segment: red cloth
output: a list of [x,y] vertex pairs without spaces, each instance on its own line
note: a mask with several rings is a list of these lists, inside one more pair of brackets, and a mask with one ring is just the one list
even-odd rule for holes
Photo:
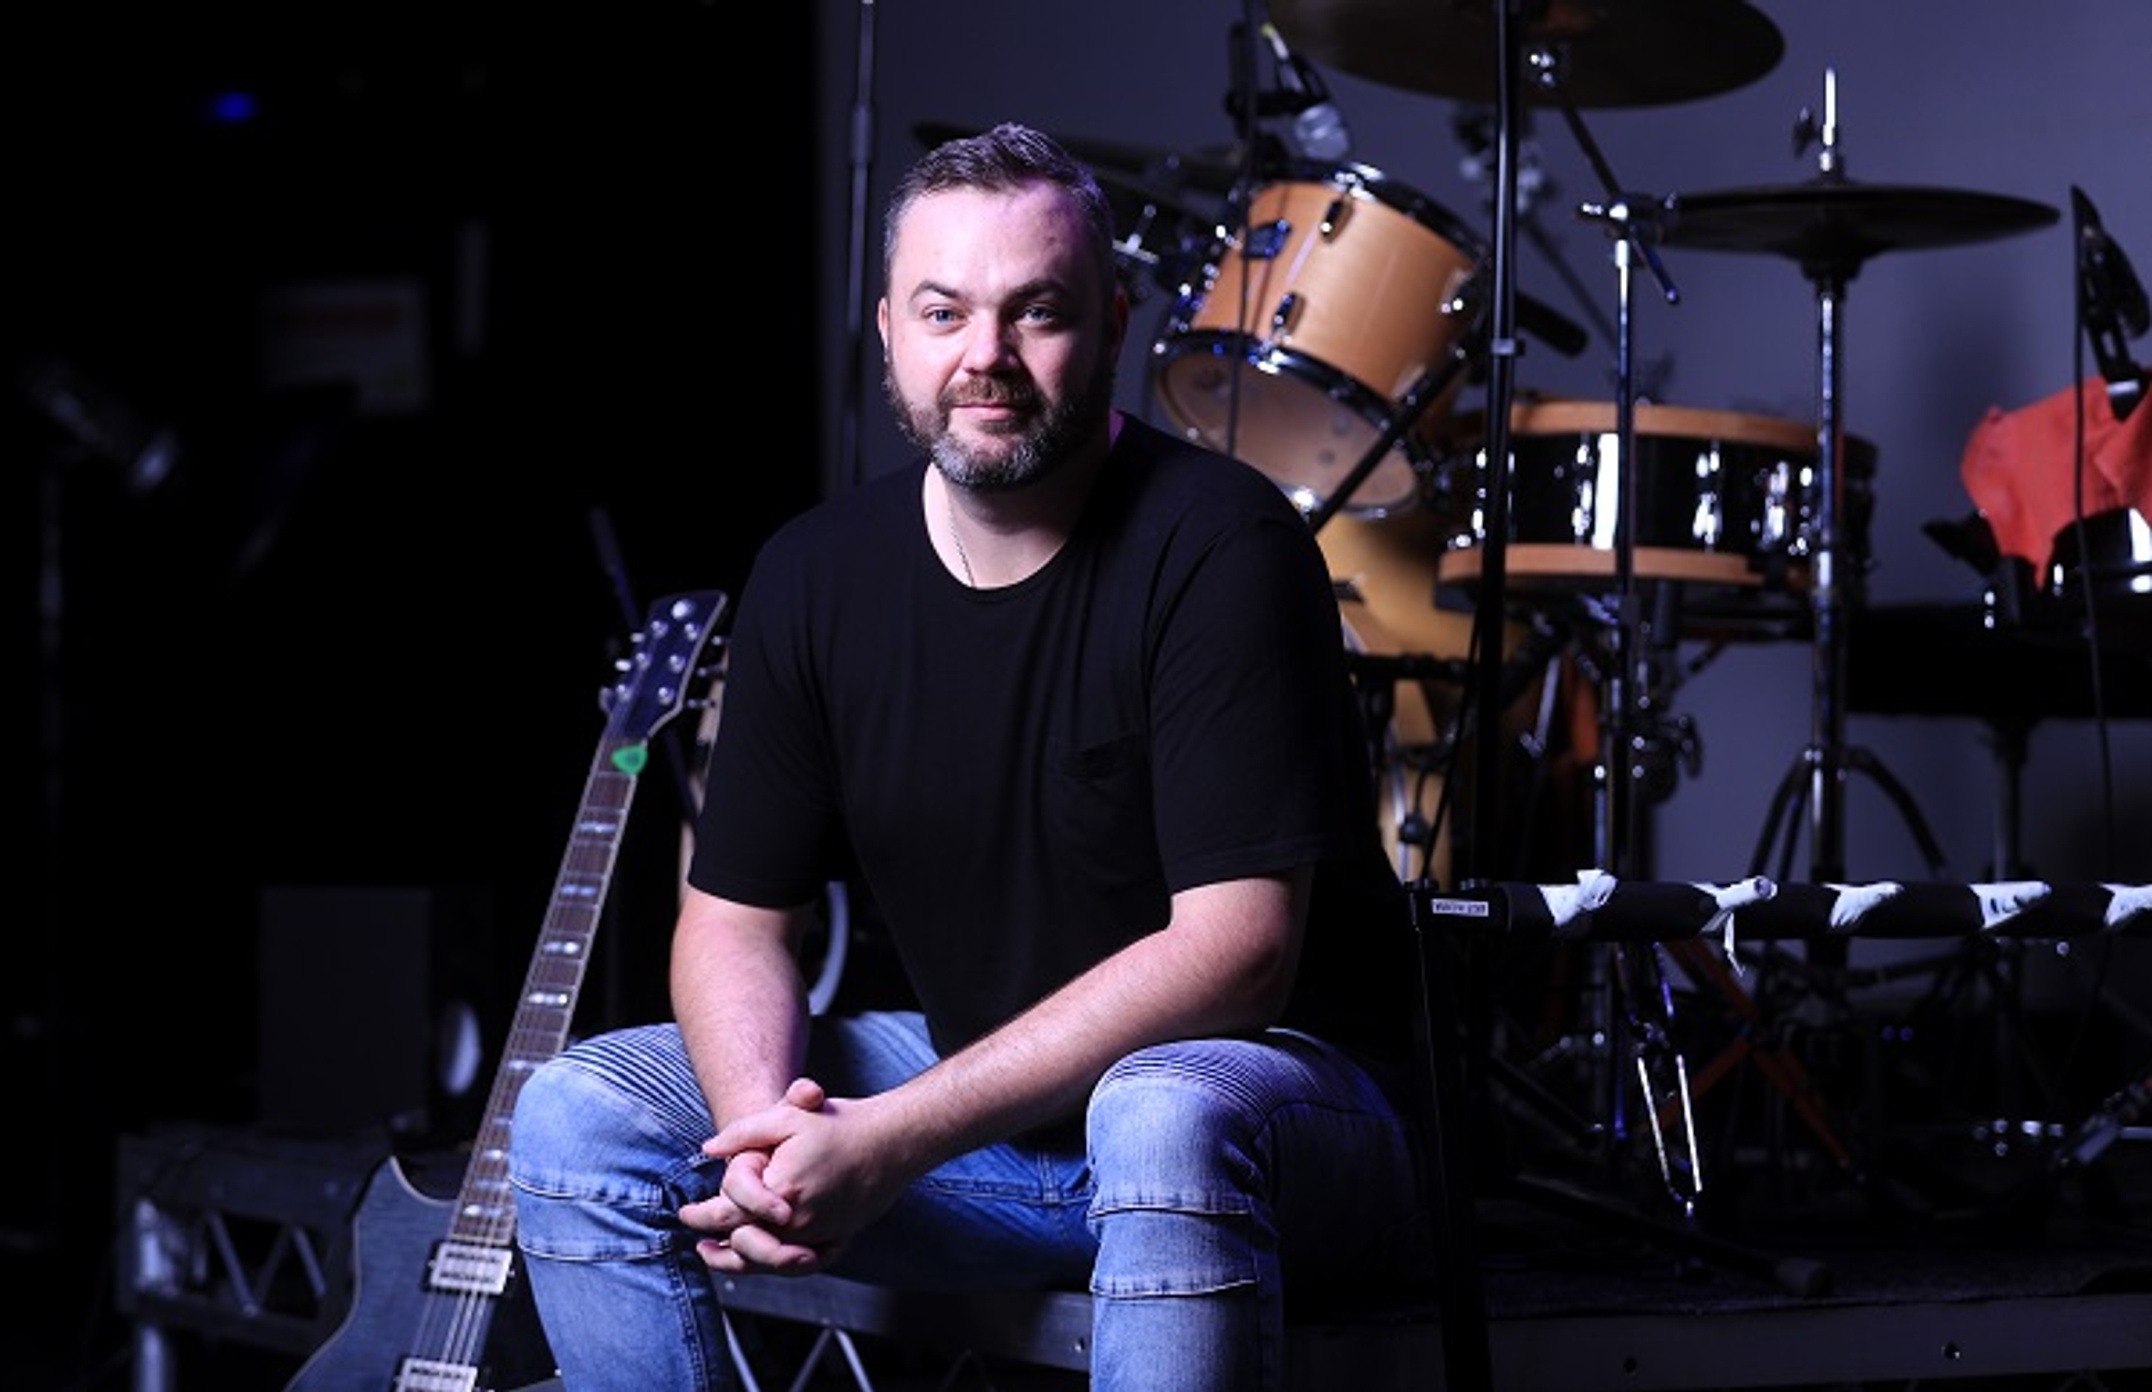
[[[2055,539],[2076,517],[2076,408],[2070,388],[2009,413],[1992,406],[1971,434],[1961,464],[1961,477],[1972,499],[1993,530],[2002,555],[2026,558],[2036,567],[2047,566]],[[2125,422],[2116,422],[2102,377],[2086,378],[2075,390],[2084,400],[2085,458],[2083,509],[2087,516],[2126,506],[2152,519],[2152,404],[2141,400]]]

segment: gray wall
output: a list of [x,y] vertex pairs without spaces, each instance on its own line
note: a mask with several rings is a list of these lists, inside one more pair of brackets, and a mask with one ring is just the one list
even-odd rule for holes
[[[1785,55],[1768,74],[1719,94],[1665,106],[1585,109],[1586,128],[1626,189],[1653,196],[1800,183],[1815,173],[1815,154],[1795,155],[1792,132],[1801,110],[1822,107],[1826,69],[1835,70],[1841,159],[1857,181],[2030,198],[2059,210],[2056,224],[1968,245],[1890,250],[1866,262],[1846,292],[1840,317],[1841,423],[1877,451],[1866,600],[1874,605],[1977,602],[1981,576],[1922,534],[1923,522],[1964,517],[1973,506],[1958,469],[1970,433],[1988,408],[2032,404],[2096,370],[2074,335],[2069,186],[2082,186],[2135,264],[2152,272],[2152,91],[2142,67],[2152,48],[2152,7],[2139,0],[2073,0],[2042,6],[1997,0],[1779,0],[1764,7],[1785,37]],[[1261,10],[1223,0],[1104,0],[1056,6],[925,0],[854,6],[821,0],[823,254],[828,292],[824,477],[829,487],[890,466],[904,455],[880,402],[870,304],[878,288],[879,209],[891,178],[917,153],[920,122],[974,128],[1015,117],[1067,137],[1215,158],[1237,135],[1225,105],[1230,25]],[[1667,306],[1638,271],[1634,354],[1662,402],[1814,424],[1819,408],[1816,290],[1793,263],[1768,254],[1667,247],[1662,254],[1682,302]],[[1748,872],[1777,782],[1810,738],[1813,650],[1804,639],[1738,642],[1686,679],[1673,698],[1701,734],[1703,762],[1656,810],[1653,867],[1661,879],[1728,880]],[[2089,720],[2049,719],[2034,727],[2023,787],[2022,857],[2050,878],[2152,879],[2152,730],[2143,719],[2110,722],[2119,867],[2102,864],[2100,733]],[[1941,843],[1954,879],[1991,877],[2002,786],[1985,725],[1965,716],[1851,714],[1846,733],[1907,786]],[[1608,238],[1576,208],[1601,194],[1583,150],[1554,109],[1533,111],[1524,154],[1544,179],[1519,234],[1518,288],[1585,326],[1612,322],[1617,282]],[[1381,84],[1317,59],[1354,138],[1350,155],[1492,234],[1484,183],[1467,174],[1451,98]],[[1846,794],[1846,873],[1855,880],[1924,877],[1916,841],[1874,781],[1855,777]],[[1517,368],[1518,390],[1612,401],[1615,346],[1600,334],[1574,359],[1532,343]],[[1154,417],[1145,388],[1170,295],[1140,299],[1123,382],[1123,406]],[[844,371],[848,235],[859,228],[866,255],[860,393]],[[866,166],[847,148],[856,110],[871,138]],[[857,178],[870,188],[863,213],[851,194]],[[844,421],[859,428],[857,450],[845,447]]]

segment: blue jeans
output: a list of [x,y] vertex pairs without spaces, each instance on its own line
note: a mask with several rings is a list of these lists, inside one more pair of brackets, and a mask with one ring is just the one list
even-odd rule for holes
[[[1005,1142],[961,1155],[923,1176],[884,1217],[851,1240],[833,1274],[907,1289],[1086,1288],[1093,1294],[1092,1387],[1122,1392],[1260,1391],[1282,1387],[1287,1276],[1296,1299],[1422,1282],[1431,1274],[1430,1209],[1421,1192],[1418,1136],[1375,1075],[1346,1052],[1298,1033],[1274,1030],[1256,1038],[1195,1039],[1146,1048],[1118,1062],[1096,1085],[1087,1110],[1085,1151]],[[715,1191],[722,1166],[698,1150],[714,1126],[673,1025],[621,1029],[574,1045],[526,1079],[515,1111],[510,1169],[520,1246],[538,1309],[568,1392],[695,1392],[734,1388],[714,1283],[674,1210]],[[808,1072],[836,1096],[886,1091],[936,1059],[916,1012],[878,1012],[813,1022]]]

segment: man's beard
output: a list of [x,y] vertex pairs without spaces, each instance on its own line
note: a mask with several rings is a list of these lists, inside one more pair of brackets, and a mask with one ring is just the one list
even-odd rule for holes
[[[1040,398],[1028,380],[1015,385],[999,380],[968,392],[944,391],[931,406],[915,406],[900,395],[885,353],[883,386],[900,429],[907,441],[926,452],[950,483],[981,491],[1010,491],[1024,487],[1054,472],[1102,423],[1111,405],[1115,371],[1113,355],[1102,352],[1089,379],[1075,396],[1039,412]],[[958,439],[949,430],[949,417],[959,405],[991,403],[1033,413],[1032,422],[1019,434],[997,437],[994,448],[982,448]]]

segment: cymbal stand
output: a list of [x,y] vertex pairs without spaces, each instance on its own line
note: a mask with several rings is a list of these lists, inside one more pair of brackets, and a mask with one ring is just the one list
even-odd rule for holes
[[[1814,539],[1808,599],[1811,618],[1811,727],[1809,741],[1779,789],[1752,869],[1760,873],[1779,820],[1805,779],[1806,793],[1799,795],[1807,817],[1811,882],[1838,882],[1846,879],[1844,801],[1846,772],[1857,769],[1875,779],[1901,812],[1926,855],[1933,878],[1948,878],[1940,849],[1908,793],[1868,751],[1849,747],[1845,739],[1847,590],[1853,574],[1842,549],[1846,518],[1842,413],[1842,323],[1844,294],[1864,259],[1857,250],[1842,250],[1835,256],[1821,249],[1801,258],[1801,269],[1816,287],[1818,372],[1817,495],[1821,503]],[[1817,141],[1819,175],[1827,179],[1845,177],[1837,124],[1835,72],[1826,68],[1823,113],[1820,124],[1805,110],[1796,130],[1799,142]],[[1832,940],[1811,944],[1811,953],[1820,965],[1843,966],[1845,942]],[[1788,822],[1789,859],[1793,827]]]

